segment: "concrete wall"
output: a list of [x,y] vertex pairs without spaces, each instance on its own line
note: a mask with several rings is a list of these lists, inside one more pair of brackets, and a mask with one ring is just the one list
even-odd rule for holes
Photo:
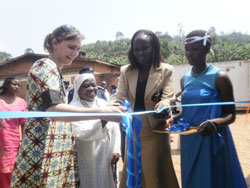
[[[218,67],[222,70],[227,73],[231,80],[233,85],[235,101],[245,101],[250,100],[250,60],[245,60],[247,61],[236,61],[224,62],[214,63],[214,65]],[[176,65],[178,66],[174,66],[175,76],[175,87],[176,93],[181,90],[180,89],[180,80],[183,75],[191,69],[191,65]],[[237,104],[238,107],[244,107],[248,104],[240,105]]]

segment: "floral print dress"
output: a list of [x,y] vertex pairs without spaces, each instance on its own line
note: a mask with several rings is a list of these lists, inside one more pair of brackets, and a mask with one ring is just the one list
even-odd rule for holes
[[[79,178],[74,140],[72,136],[72,129],[70,124],[65,122],[55,121],[49,118],[28,118],[25,127],[25,132],[26,134],[20,147],[12,177],[11,187],[53,187],[57,188],[62,187],[79,187]],[[65,95],[65,91],[62,78],[55,63],[49,59],[42,59],[35,62],[30,71],[28,78],[28,85],[27,102],[29,111],[37,111],[46,110],[47,100],[43,102],[42,94],[49,93],[50,97],[48,100],[57,101],[57,103],[64,103]],[[54,102],[48,101],[51,105]]]

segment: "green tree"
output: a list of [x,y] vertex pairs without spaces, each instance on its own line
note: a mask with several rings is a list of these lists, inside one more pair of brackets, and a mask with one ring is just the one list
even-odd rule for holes
[[27,48],[24,53],[25,54],[30,53],[34,53],[33,49],[31,48]]
[[6,60],[11,58],[12,57],[11,54],[4,52],[0,52],[0,63]]
[[[217,34],[215,26],[208,29],[212,40],[211,54],[210,52],[207,57],[208,62],[215,62],[235,60],[241,60],[250,59],[250,35],[238,32],[228,33],[223,33]],[[98,59],[112,63],[116,64],[123,65],[128,63],[127,54],[130,47],[130,39],[124,38],[122,32],[117,32],[117,40],[113,41],[98,41],[95,43],[84,45],[81,50],[87,53],[86,54],[87,58],[93,58]],[[166,31],[165,33],[158,31],[155,33],[158,37],[161,45],[161,52],[163,56],[167,62],[174,65],[179,64],[184,64],[188,63],[185,57],[184,41],[185,37],[183,27],[180,23],[178,26],[178,35],[174,36],[170,36]]]
[[117,31],[119,32],[116,32],[116,40],[120,40],[124,38],[124,36],[122,32],[121,31]]

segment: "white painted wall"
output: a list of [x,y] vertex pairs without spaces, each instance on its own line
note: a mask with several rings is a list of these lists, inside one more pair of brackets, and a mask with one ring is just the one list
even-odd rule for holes
[[[245,101],[250,100],[250,60],[246,60],[244,61],[238,61],[222,62],[214,63],[214,65],[218,67],[222,70],[226,72],[229,76],[231,80],[233,85],[235,101]],[[176,65],[175,67],[174,65],[175,79],[175,89],[176,93],[181,90],[180,89],[180,80],[183,75],[191,69],[191,65]],[[243,104],[245,105],[236,105],[239,106],[247,106],[247,104]]]

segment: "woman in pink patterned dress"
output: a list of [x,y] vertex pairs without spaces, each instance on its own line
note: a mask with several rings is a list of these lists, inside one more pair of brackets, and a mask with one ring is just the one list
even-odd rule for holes
[[[26,120],[22,118],[16,118],[14,119],[0,119],[0,151],[1,155],[0,156],[0,184],[2,188],[9,188],[10,186],[12,172],[14,167],[15,161],[20,143],[20,137],[19,126],[23,131],[23,126]],[[25,111],[27,105],[24,99],[17,97],[17,93],[20,87],[20,80],[16,77],[12,76],[8,76],[5,80],[3,84],[0,88],[0,111]]]

